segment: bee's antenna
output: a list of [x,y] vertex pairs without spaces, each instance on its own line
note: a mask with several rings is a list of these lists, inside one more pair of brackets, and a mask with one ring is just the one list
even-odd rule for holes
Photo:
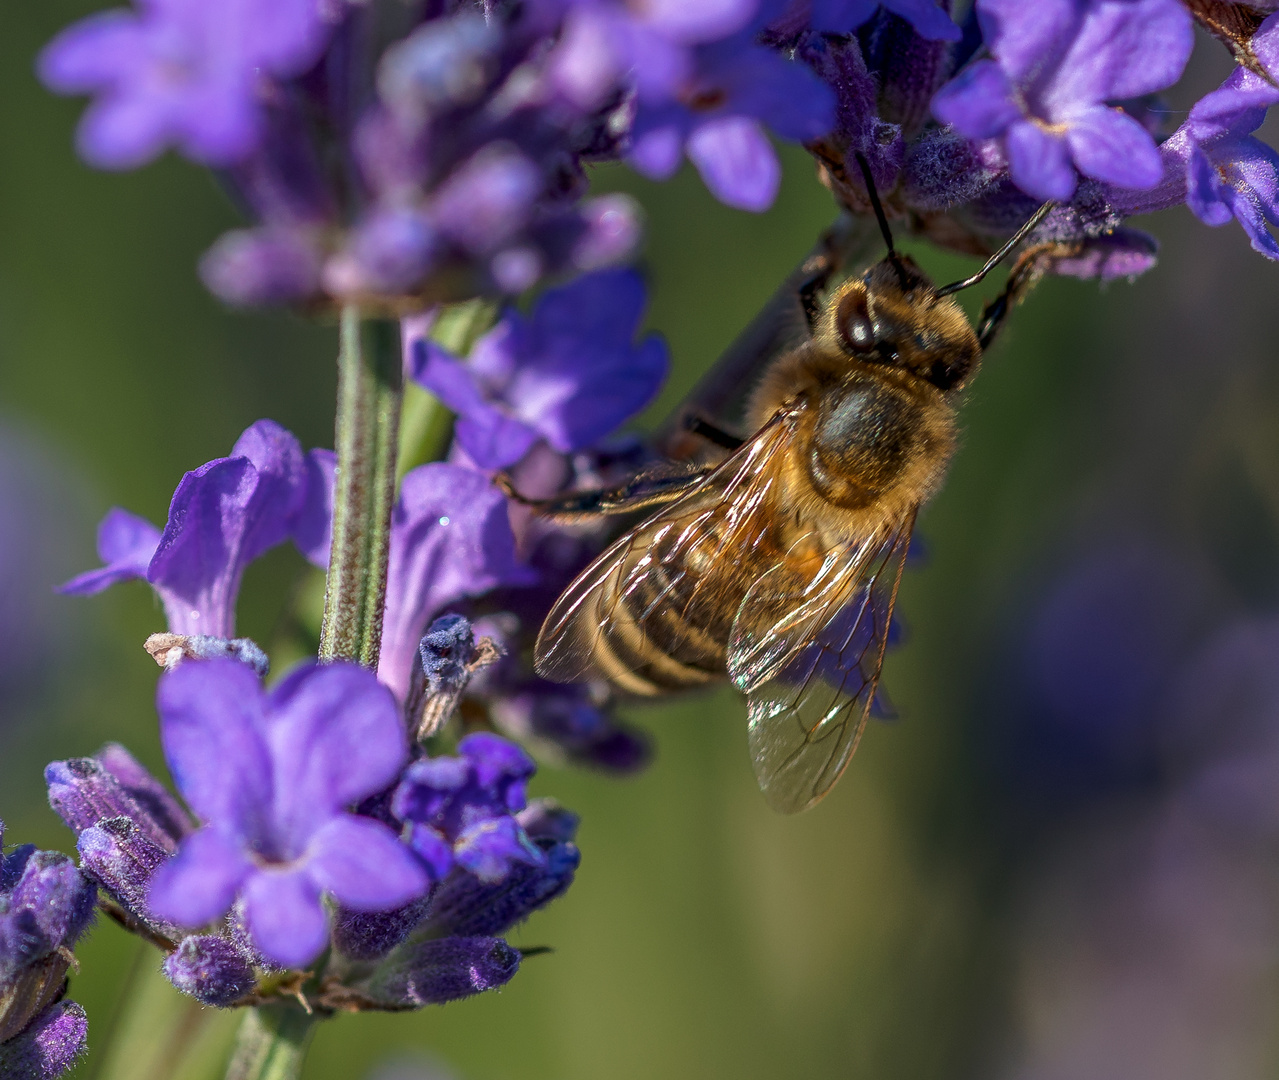
[[896,254],[892,234],[883,209],[867,159],[858,151],[854,156],[861,171],[874,213],[887,247],[889,259],[896,259]]
[[977,273],[963,280],[951,283],[936,290],[936,295],[940,297],[952,294],[980,282],[1032,231],[1039,225],[1048,214],[1059,204],[1055,201],[1049,200],[1042,204],[1035,212],[984,265]]

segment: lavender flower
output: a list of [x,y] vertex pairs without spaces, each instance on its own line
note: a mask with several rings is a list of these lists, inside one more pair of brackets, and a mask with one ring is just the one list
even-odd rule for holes
[[1153,188],[1163,174],[1154,140],[1138,121],[1105,103],[1148,94],[1169,86],[1181,76],[1193,45],[1190,15],[1174,0],[1051,0],[1031,6],[1012,0],[978,0],[977,8],[984,39],[994,58],[976,61],[939,92],[932,107],[937,118],[972,139],[999,139],[1014,184],[1038,199],[1068,200],[1075,190],[1079,173],[1122,188]]
[[673,176],[685,152],[696,167],[710,191],[726,205],[758,212],[771,207],[780,185],[780,168],[764,127],[787,139],[806,142],[824,134],[834,122],[834,98],[829,88],[805,68],[755,43],[745,35],[698,47],[692,69],[675,100],[647,103],[641,98],[632,129],[632,145],[627,159],[636,170],[656,180]]
[[531,572],[517,560],[504,497],[481,473],[453,465],[433,462],[407,473],[392,517],[387,598],[378,676],[402,700],[406,698],[419,642],[432,617],[463,598],[478,596],[502,584],[528,583]]
[[476,733],[464,737],[458,745],[459,758],[426,758],[409,767],[393,797],[391,808],[397,819],[410,823],[409,842],[429,868],[433,879],[442,879],[456,865],[487,882],[501,881],[517,863],[541,867],[545,860],[513,815],[526,807],[526,785],[535,770],[534,762],[518,747],[492,734]]
[[105,566],[72,579],[60,588],[65,593],[87,596],[126,579],[145,578],[162,598],[172,634],[233,637],[235,603],[242,576],[249,562],[290,537],[311,559],[317,559],[323,546],[322,524],[331,497],[332,451],[316,450],[304,455],[295,437],[271,420],[259,421],[245,430],[227,458],[216,459],[185,475],[175,491],[163,534],[142,519],[117,508],[109,512],[99,528],[98,547]]
[[220,167],[240,161],[257,147],[263,132],[261,81],[264,77],[287,78],[301,74],[318,59],[332,29],[316,0],[228,0],[212,6],[193,0],[139,0],[136,11],[117,9],[92,16],[62,32],[42,53],[38,67],[44,83],[60,93],[88,93],[97,96],[79,127],[78,145],[85,159],[103,168],[130,168],[150,161],[171,144],[197,162]]
[[429,339],[418,343],[414,358],[413,376],[458,415],[455,431],[458,444],[480,469],[502,469],[518,462],[540,437],[562,454],[591,446],[648,403],[657,391],[667,371],[667,348],[653,333],[635,342],[645,303],[644,286],[637,275],[623,270],[585,275],[569,285],[544,293],[527,319],[514,310],[507,311],[495,327],[476,342],[465,365]]
[[150,906],[155,915],[183,926],[200,927],[222,917],[241,896],[252,941],[266,958],[285,967],[302,967],[317,956],[329,938],[322,893],[355,910],[389,910],[423,893],[428,879],[414,857],[382,823],[347,813],[346,807],[385,788],[399,773],[407,754],[399,713],[389,693],[367,671],[346,663],[298,667],[270,692],[264,692],[252,670],[234,661],[213,660],[184,666],[162,679],[157,700],[166,757],[179,790],[200,817],[204,827],[184,840],[176,858],[159,869],[151,885]]

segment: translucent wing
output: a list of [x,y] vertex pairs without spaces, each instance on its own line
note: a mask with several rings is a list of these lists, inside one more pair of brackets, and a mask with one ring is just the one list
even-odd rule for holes
[[[623,535],[582,572],[564,592],[543,623],[535,648],[535,668],[541,677],[563,683],[603,677],[631,692],[649,694],[709,680],[722,674],[722,648],[696,627],[699,621],[688,617],[691,610],[724,611],[723,618],[731,623],[741,590],[728,601],[720,594],[731,586],[733,575],[723,572],[731,563],[725,553],[751,549],[768,528],[767,504],[775,482],[775,462],[793,431],[793,418],[785,412],[766,425],[694,489]],[[701,650],[706,656],[705,665],[678,664],[669,658],[675,651],[697,655]]]
[[728,652],[729,671],[734,683],[748,695],[749,743],[757,779],[769,804],[782,813],[795,813],[811,807],[825,795],[841,775],[857,745],[878,684],[896,594],[914,522],[913,511],[904,522],[829,555],[816,574],[805,577],[783,564],[759,579],[744,598],[736,619]]

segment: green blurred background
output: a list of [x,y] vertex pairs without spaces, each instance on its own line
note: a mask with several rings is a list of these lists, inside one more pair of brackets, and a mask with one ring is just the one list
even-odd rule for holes
[[[546,767],[533,788],[581,812],[582,869],[571,892],[514,934],[516,945],[552,945],[500,993],[413,1015],[351,1017],[323,1025],[306,1066],[306,1080],[355,1080],[388,1055],[427,1050],[468,1080],[837,1077],[914,1080],[989,1074],[1013,1030],[1016,899],[1044,837],[1071,828],[1068,820],[1020,834],[985,760],[991,707],[1032,600],[1081,536],[1143,528],[1220,556],[1227,605],[1268,611],[1278,597],[1275,300],[1279,270],[1250,251],[1238,227],[1209,231],[1180,210],[1149,223],[1165,244],[1161,267],[1131,286],[1049,280],[1029,300],[989,359],[963,411],[964,442],[945,490],[921,519],[928,560],[907,574],[898,607],[910,634],[886,665],[886,682],[902,722],[871,727],[847,776],[820,808],[792,820],[771,814],[757,792],[746,752],[743,704],[730,692],[632,712],[658,742],[654,766],[630,781]],[[157,671],[140,644],[164,619],[141,584],[86,600],[52,596],[45,587],[94,564],[92,528],[110,504],[162,521],[181,472],[226,452],[249,422],[270,415],[310,446],[331,444],[335,333],[286,314],[229,312],[205,294],[193,271],[197,257],[236,217],[208,175],[171,157],[132,175],[96,174],[75,160],[71,133],[82,103],[50,98],[31,75],[36,49],[91,5],[53,0],[0,9],[0,413],[11,471],[36,478],[17,512],[42,539],[20,575],[39,588],[40,659],[0,704],[0,807],[9,840],[67,849],[72,839],[44,803],[41,766],[117,739],[160,767],[152,701]],[[670,340],[675,366],[654,421],[738,332],[834,215],[802,153],[788,150],[782,197],[759,218],[719,207],[687,170],[664,187],[643,183],[619,169],[602,171],[599,185],[634,192],[647,208],[651,325]],[[81,948],[70,994],[90,1011],[92,1054],[74,1075],[93,1077],[130,966],[140,963],[151,1012],[118,1025],[135,1065],[113,1064],[111,1075],[145,1077],[166,1015],[186,1008],[150,971],[158,962],[113,925],[101,925]],[[280,550],[250,570],[240,602],[240,631],[268,639],[299,558]],[[919,252],[939,278],[958,276],[967,262]],[[211,1056],[229,1021],[215,1016],[205,1030]],[[1196,69],[1204,87],[1224,72],[1216,57]]]

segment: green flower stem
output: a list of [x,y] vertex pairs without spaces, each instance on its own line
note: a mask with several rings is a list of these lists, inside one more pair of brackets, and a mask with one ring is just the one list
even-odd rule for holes
[[398,324],[382,320],[363,320],[357,307],[347,306],[341,314],[337,419],[336,423],[337,472],[333,511],[333,533],[319,651],[321,660],[350,659],[376,670],[380,646],[386,583],[391,510],[394,501],[399,424],[403,391]]
[[240,1026],[235,1048],[224,1080],[296,1080],[300,1076],[303,1060],[317,1017],[305,1011],[296,1002],[282,1002],[248,1009]]

